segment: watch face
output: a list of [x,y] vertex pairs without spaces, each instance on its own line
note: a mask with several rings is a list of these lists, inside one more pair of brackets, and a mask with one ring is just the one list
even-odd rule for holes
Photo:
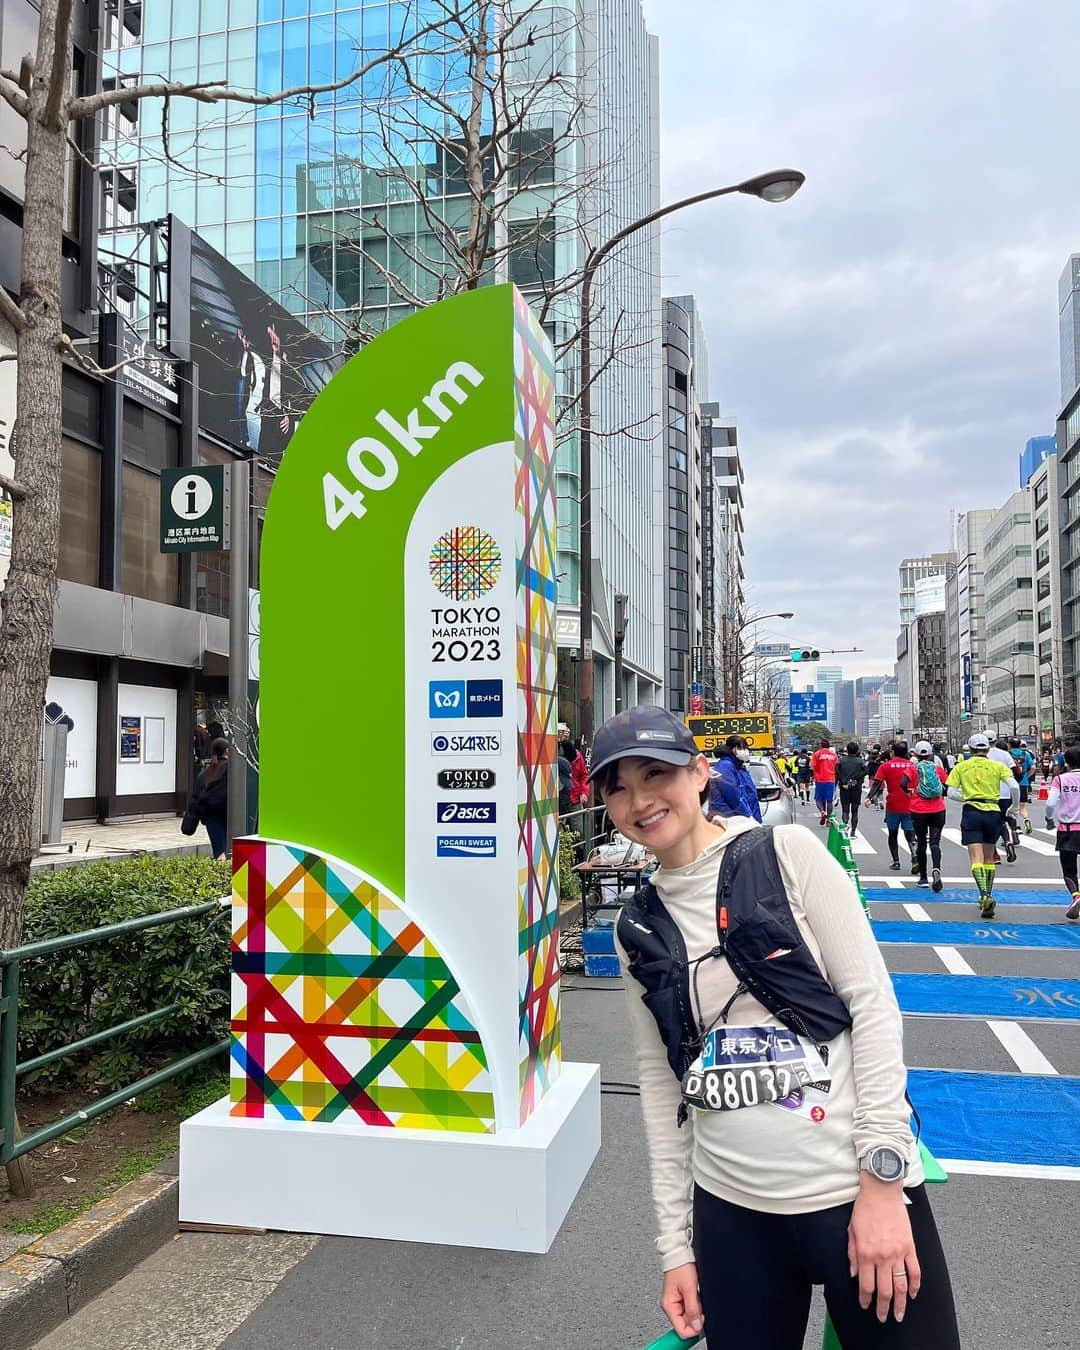
[[901,1157],[895,1150],[885,1147],[875,1149],[870,1158],[870,1169],[876,1177],[884,1181],[895,1181],[903,1175],[903,1161]]

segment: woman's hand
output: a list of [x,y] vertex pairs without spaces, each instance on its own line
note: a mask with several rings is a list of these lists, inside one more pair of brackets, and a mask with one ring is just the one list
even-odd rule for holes
[[848,1232],[848,1251],[851,1275],[858,1278],[860,1307],[867,1309],[874,1300],[877,1319],[884,1324],[888,1316],[890,1301],[897,1323],[903,1320],[909,1299],[917,1296],[921,1282],[921,1272],[916,1254],[902,1186],[899,1182],[882,1182],[868,1173],[863,1173],[860,1180],[860,1192],[855,1202]]
[[688,1263],[665,1272],[660,1305],[677,1334],[685,1340],[701,1334],[704,1324],[701,1308],[696,1264]]

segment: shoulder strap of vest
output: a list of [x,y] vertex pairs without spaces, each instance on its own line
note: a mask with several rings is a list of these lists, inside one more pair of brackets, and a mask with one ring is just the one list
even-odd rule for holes
[[728,923],[728,917],[736,872],[740,862],[749,854],[763,847],[768,848],[775,859],[775,846],[772,827],[764,826],[744,831],[726,847],[718,876],[716,902],[716,915],[718,935],[723,942]]

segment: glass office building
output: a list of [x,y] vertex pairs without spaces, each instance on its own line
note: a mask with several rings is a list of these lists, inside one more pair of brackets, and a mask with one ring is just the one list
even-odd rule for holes
[[[102,221],[113,258],[147,262],[139,224],[175,214],[311,328],[345,344],[360,342],[444,292],[458,233],[467,225],[469,201],[461,159],[452,150],[452,114],[468,105],[468,63],[459,49],[421,40],[406,63],[389,63],[335,91],[264,107],[176,98],[117,105],[103,130]],[[509,88],[540,90],[510,147],[523,167],[504,181],[509,203],[500,227],[524,246],[504,254],[490,280],[514,280],[528,295],[579,270],[586,248],[657,205],[657,51],[645,28],[639,0],[572,0],[566,5],[527,5],[533,38],[512,61]],[[604,265],[596,291],[600,350],[613,315],[622,314],[627,349],[599,375],[595,393],[594,534],[602,583],[598,607],[598,716],[610,710],[612,641],[606,619],[617,591],[631,596],[625,660],[637,683],[630,697],[646,697],[662,682],[663,638],[658,619],[663,539],[659,508],[660,369],[658,232],[644,231]],[[161,77],[263,92],[338,83],[445,11],[427,0],[141,0],[112,0],[105,52],[105,79]],[[575,647],[572,619],[578,593],[578,444],[571,432],[558,448],[560,646]],[[571,339],[577,324],[574,292],[570,290],[551,307],[547,325],[556,344]],[[569,359],[560,374],[559,394],[572,399],[575,384]]]

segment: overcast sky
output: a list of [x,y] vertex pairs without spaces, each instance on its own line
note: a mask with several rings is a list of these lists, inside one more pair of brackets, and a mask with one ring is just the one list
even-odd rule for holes
[[898,621],[897,565],[901,557],[949,547],[949,508],[997,507],[1018,484],[1016,459],[1028,436],[1052,433],[1059,406],[1057,280],[1070,252],[1080,250],[1080,99],[1080,5],[1074,0],[954,0],[941,6],[922,0],[768,0],[644,0],[649,27],[661,39],[663,196],[666,201],[775,167],[800,167],[808,181],[792,202],[774,207],[740,196],[693,208],[667,226],[663,238],[664,293],[696,293],[707,328],[712,398],[737,416],[746,481],[747,567],[751,604],[760,611],[793,609],[794,622],[762,626],[762,637],[865,650],[864,655],[829,658],[852,675],[892,670]]

